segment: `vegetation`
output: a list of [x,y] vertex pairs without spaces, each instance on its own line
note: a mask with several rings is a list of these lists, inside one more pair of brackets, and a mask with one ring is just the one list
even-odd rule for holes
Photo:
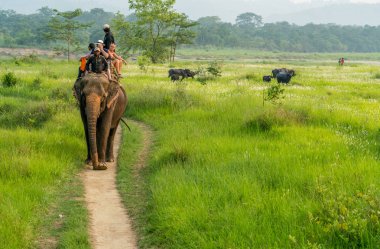
[[[129,66],[130,77],[123,80],[128,91],[131,103],[127,111],[128,116],[148,123],[155,131],[154,145],[148,166],[141,171],[138,180],[132,168],[133,161],[129,145],[122,148],[125,161],[121,160],[119,183],[127,204],[131,209],[141,237],[140,244],[141,248],[377,248],[380,243],[380,230],[379,147],[378,140],[380,136],[378,127],[379,107],[377,87],[380,83],[374,76],[378,71],[377,66],[354,64],[338,68],[335,61],[330,63],[311,61],[301,63],[289,61],[263,64],[259,63],[224,62],[222,77],[209,80],[205,86],[188,79],[181,84],[172,84],[167,78],[167,65],[155,66],[154,73],[139,71],[137,64]],[[257,75],[266,75],[278,67],[294,68],[297,72],[290,84],[282,86],[282,105],[262,105],[262,91],[268,87]],[[141,135],[139,133],[123,137],[135,152]],[[173,67],[194,69],[203,66],[201,62],[177,62]]]
[[[137,174],[132,167],[142,143],[142,131],[132,122],[132,133],[124,132],[118,179],[119,188],[132,215],[141,238],[139,245],[144,248],[377,248],[380,242],[379,138],[379,71],[377,66],[349,62],[346,66],[338,67],[336,61],[329,62],[324,59],[335,55],[312,55],[322,61],[311,61],[308,54],[294,54],[299,60],[255,62],[223,61],[222,76],[206,78],[207,84],[202,85],[191,79],[186,79],[180,84],[173,84],[167,77],[168,67],[196,69],[219,65],[201,61],[154,65],[144,72],[137,63],[130,63],[126,69],[128,76],[121,81],[128,91],[130,105],[126,114],[128,119],[137,119],[149,124],[154,130],[154,144],[147,166]],[[0,248],[71,248],[89,248],[87,229],[87,215],[82,201],[83,191],[76,174],[83,169],[83,160],[86,154],[82,124],[71,90],[76,74],[77,62],[54,62],[25,57],[0,61],[0,75],[11,73],[19,80],[13,87],[0,86],[0,187]],[[273,68],[293,68],[298,73],[289,84],[267,92],[268,96],[281,97],[281,105],[262,104],[264,92],[269,86],[261,81],[261,75],[268,75]],[[274,53],[271,58],[283,57],[287,54]]]
[[[277,23],[263,23],[262,17],[252,12],[243,13],[237,16],[235,24],[222,22],[220,18],[215,16],[202,17],[195,22],[190,20],[184,15],[176,12],[172,9],[173,1],[158,0],[154,1],[139,1],[132,0],[130,4],[135,13],[128,16],[107,12],[98,8],[85,12],[74,20],[83,23],[93,23],[90,27],[83,30],[77,30],[76,34],[81,38],[80,43],[81,47],[86,48],[88,42],[93,42],[103,38],[104,34],[101,28],[104,23],[113,23],[116,39],[128,52],[130,49],[141,50],[149,57],[158,61],[164,59],[173,58],[180,45],[195,48],[235,48],[255,50],[298,52],[379,52],[380,26],[343,26],[332,24],[310,24],[299,26],[285,22]],[[25,15],[19,14],[11,10],[0,10],[0,21],[3,25],[0,29],[0,47],[38,47],[45,48],[57,45],[41,38],[48,30],[47,24],[57,14],[51,9],[45,7],[38,10],[36,14]],[[161,11],[155,11],[162,6]]]
[[120,40],[122,45],[126,46],[134,50],[142,51],[142,55],[148,57],[154,63],[163,62],[169,59],[173,61],[176,53],[177,46],[181,44],[191,44],[196,34],[188,29],[196,24],[190,21],[186,15],[177,12],[172,8],[176,0],[156,0],[152,1],[140,0],[129,0],[130,8],[136,12],[133,14],[135,21],[126,20],[124,16],[119,14],[114,20],[116,34],[128,34]]
[[48,24],[48,32],[44,34],[48,40],[59,41],[63,41],[67,44],[65,48],[59,48],[57,49],[66,52],[68,61],[70,60],[70,54],[72,45],[78,45],[79,38],[78,34],[82,30],[90,26],[89,24],[84,24],[74,19],[82,14],[82,12],[79,8],[73,11],[61,12],[55,10],[56,15],[51,18]]
[[71,93],[71,88],[76,75],[75,68],[77,64],[69,64],[56,61],[53,66],[50,61],[38,60],[29,61],[28,57],[16,59],[3,59],[0,63],[0,75],[6,75],[8,80],[17,77],[17,83],[12,87],[0,86],[0,201],[0,248],[90,248],[88,240],[87,227],[87,213],[83,201],[83,192],[81,184],[77,178],[77,173],[82,169],[86,151],[83,141],[83,130],[77,108]]

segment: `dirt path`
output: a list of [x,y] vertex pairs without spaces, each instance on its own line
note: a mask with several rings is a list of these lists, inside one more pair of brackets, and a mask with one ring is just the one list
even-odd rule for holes
[[[122,200],[116,188],[116,168],[117,162],[113,163],[108,163],[109,168],[105,171],[95,171],[88,167],[83,174],[83,180],[85,187],[85,197],[90,217],[89,231],[92,248],[96,249],[105,248],[126,249],[133,248],[137,248],[137,238],[132,228],[131,220],[127,212],[122,203]],[[151,142],[151,133],[149,128],[140,122],[134,122],[143,132],[143,148],[139,153],[137,161],[134,167],[137,174],[139,169],[145,166],[148,155]],[[114,147],[115,157],[116,159],[121,141],[121,130],[119,126],[116,134]]]

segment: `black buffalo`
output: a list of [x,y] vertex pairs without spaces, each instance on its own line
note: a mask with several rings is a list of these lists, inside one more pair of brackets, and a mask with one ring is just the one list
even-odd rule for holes
[[266,82],[271,82],[271,80],[272,76],[268,75],[270,76],[263,76],[263,81]]
[[[197,73],[192,71],[189,69],[170,69],[168,72],[169,75],[167,76],[169,77],[173,80],[172,81],[178,80],[182,81],[184,79],[189,77],[194,78],[194,77]],[[175,75],[177,76],[174,76]]]
[[179,80],[180,78],[181,77],[177,74],[172,74],[170,77],[173,82]]
[[272,73],[273,78],[276,78],[277,75],[280,71],[280,69],[274,69],[273,68]]
[[292,76],[295,76],[296,75],[295,70],[291,69],[284,68],[281,68],[277,69],[273,69],[272,72],[273,78],[276,78],[277,74],[281,72],[288,73]]
[[284,83],[288,84],[290,81],[292,77],[293,76],[289,73],[285,72],[279,72],[276,76],[278,84],[279,83]]

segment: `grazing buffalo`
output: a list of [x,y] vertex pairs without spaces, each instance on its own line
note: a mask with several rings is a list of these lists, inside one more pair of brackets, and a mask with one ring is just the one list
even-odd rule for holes
[[279,72],[276,76],[278,84],[279,83],[284,83],[288,84],[290,81],[292,77],[293,76],[289,73],[285,72]]
[[295,76],[296,75],[295,70],[291,69],[283,68],[279,68],[281,69],[273,69],[272,72],[273,78],[276,78],[277,74],[281,72],[288,73],[292,76]]
[[180,78],[181,77],[177,74],[172,74],[170,77],[173,82],[179,80]]
[[273,68],[272,73],[273,78],[276,78],[277,75],[280,71],[280,69],[274,69]]
[[[197,73],[198,72],[194,72],[188,69],[171,69],[167,72],[169,73],[168,77],[169,77],[173,80],[171,81],[179,80],[179,77],[181,77],[180,81],[181,81],[185,78],[191,77],[192,79]],[[176,76],[172,77],[173,75],[177,75],[178,76],[178,80]]]
[[263,76],[263,81],[266,82],[271,82],[271,80],[272,76],[268,75],[270,76]]

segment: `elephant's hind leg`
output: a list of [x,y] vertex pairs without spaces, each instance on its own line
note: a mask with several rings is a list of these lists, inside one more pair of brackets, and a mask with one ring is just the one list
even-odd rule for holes
[[106,161],[109,162],[113,162],[115,161],[113,149],[114,145],[114,139],[116,132],[118,126],[114,127],[116,128],[111,128],[109,135],[109,137],[107,142],[106,157]]

